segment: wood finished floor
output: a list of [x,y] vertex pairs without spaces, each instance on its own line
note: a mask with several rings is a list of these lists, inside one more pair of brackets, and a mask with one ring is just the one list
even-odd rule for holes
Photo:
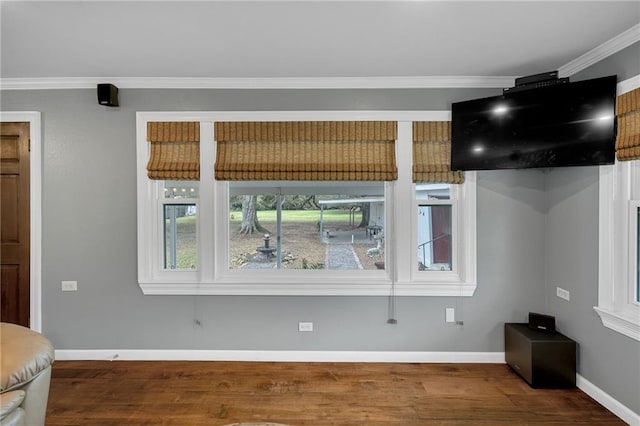
[[617,425],[623,422],[578,389],[562,390],[532,389],[504,364],[432,364],[207,362],[59,361],[54,364],[47,415],[46,425],[181,425],[224,425],[236,422],[265,421],[297,425]]

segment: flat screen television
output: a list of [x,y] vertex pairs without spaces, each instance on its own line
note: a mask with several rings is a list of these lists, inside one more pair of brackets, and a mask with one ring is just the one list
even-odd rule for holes
[[508,92],[498,96],[454,103],[452,107],[451,170],[479,170],[537,168],[614,164],[616,125],[615,119],[616,75],[576,82],[558,84],[520,91]]

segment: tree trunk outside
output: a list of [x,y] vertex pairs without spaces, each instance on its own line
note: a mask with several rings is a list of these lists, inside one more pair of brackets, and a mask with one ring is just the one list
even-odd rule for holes
[[361,208],[362,212],[362,217],[361,222],[358,227],[360,228],[365,227],[369,225],[370,215],[370,210],[371,204],[369,203],[363,203]]
[[257,232],[266,233],[270,232],[260,224],[257,217],[255,204],[256,204],[256,195],[247,195],[242,197],[242,220],[239,232],[245,235],[252,234]]
[[301,210],[302,208],[303,210],[308,203],[310,205],[312,209],[316,209],[319,210],[320,208],[319,204],[318,204],[316,199],[316,195],[312,195],[305,199],[301,206]]

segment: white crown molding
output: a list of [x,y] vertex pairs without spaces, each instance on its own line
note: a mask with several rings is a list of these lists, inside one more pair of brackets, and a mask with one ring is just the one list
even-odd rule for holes
[[577,58],[562,66],[558,69],[559,77],[569,77],[575,74],[633,44],[640,41],[640,24],[637,24],[620,34],[605,42]]
[[617,94],[618,96],[636,89],[640,87],[640,75],[635,75],[637,76],[632,77],[617,84]]
[[231,361],[254,362],[374,362],[397,363],[505,363],[505,352],[426,352],[404,351],[280,351],[258,350],[148,350],[126,349],[97,349],[95,350],[55,350],[55,357],[56,361],[79,360],[103,360],[164,361]]
[[601,389],[579,374],[576,374],[576,386],[581,390],[603,406],[617,416],[630,425],[640,426],[640,414],[636,413],[618,401],[610,395]]
[[110,83],[125,89],[409,89],[432,88],[496,88],[511,87],[516,77],[510,76],[426,76],[424,77],[337,77],[317,78],[313,77],[269,78],[184,78],[109,77],[100,78],[88,77],[36,78],[0,78],[0,90],[45,90],[68,89],[95,89],[97,84]]

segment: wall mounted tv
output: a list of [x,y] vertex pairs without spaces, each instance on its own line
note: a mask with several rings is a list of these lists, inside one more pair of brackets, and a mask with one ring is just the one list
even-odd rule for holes
[[537,168],[614,164],[616,126],[615,119],[616,75],[600,78],[503,93],[499,96],[454,103],[452,107],[452,139],[451,170],[479,170]]

